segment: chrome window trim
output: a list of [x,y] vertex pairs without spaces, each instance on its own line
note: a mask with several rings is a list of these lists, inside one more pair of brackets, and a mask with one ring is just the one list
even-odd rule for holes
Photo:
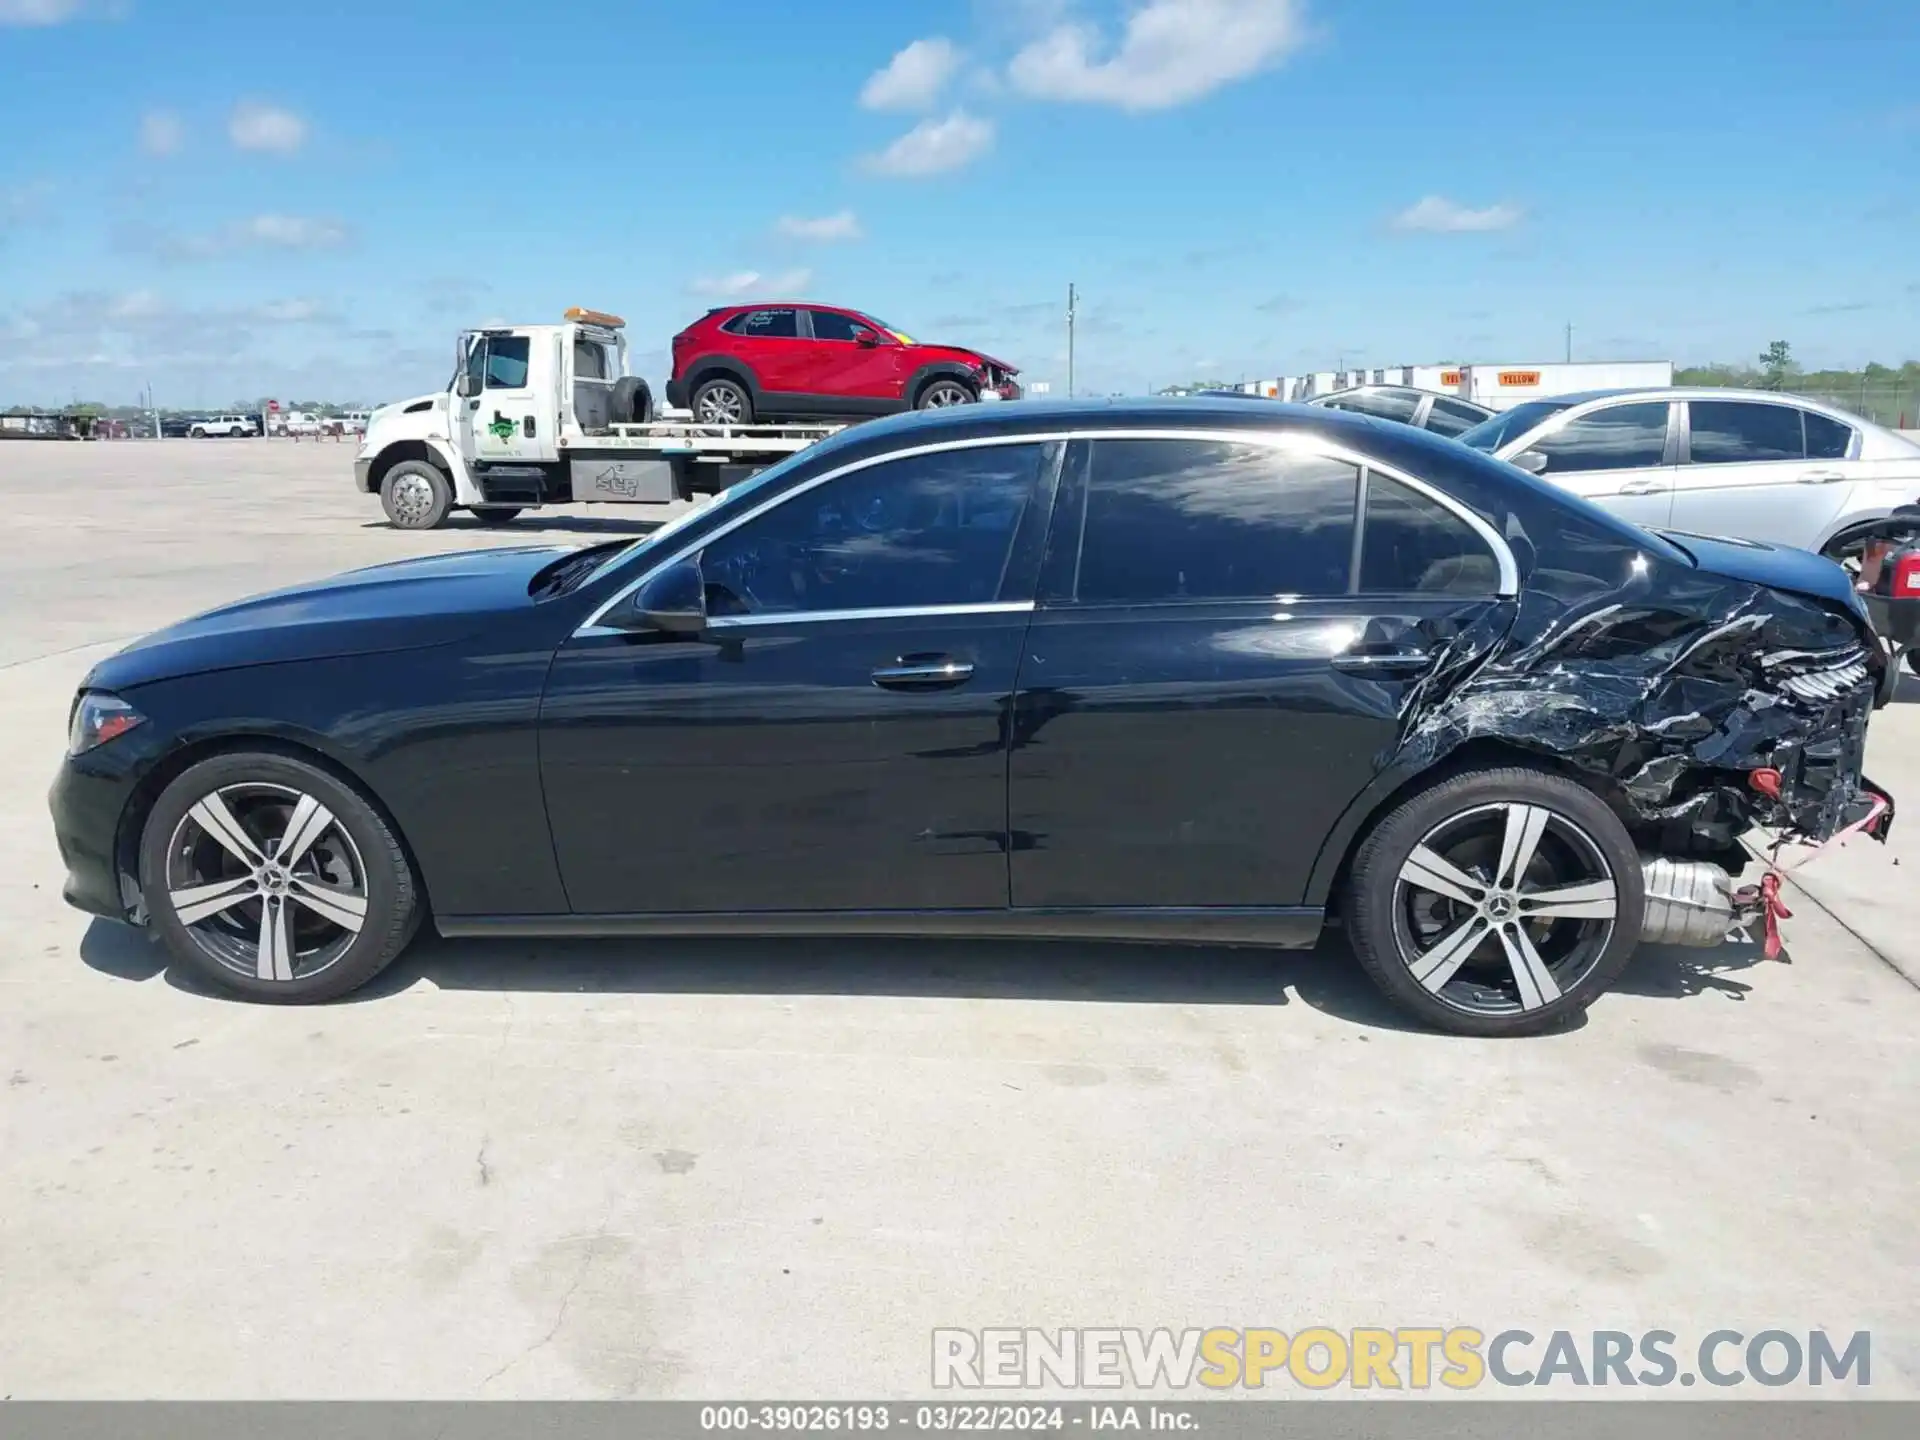
[[[841,477],[877,465],[928,454],[1011,445],[1104,440],[1172,440],[1254,445],[1333,459],[1382,474],[1418,492],[1454,514],[1476,532],[1496,557],[1499,574],[1496,596],[1509,599],[1519,593],[1518,565],[1508,544],[1490,523],[1456,498],[1428,482],[1323,435],[1306,431],[1192,428],[1159,426],[1053,430],[1029,433],[971,437],[891,450],[840,466],[759,503],[698,540],[675,548],[609,597],[573,632],[575,637],[628,633],[599,623],[604,616],[660,572],[774,508]],[[802,620],[954,613],[998,613],[992,608],[962,605],[866,611],[781,612],[777,617],[718,617],[713,624],[789,623]]]
[[864,608],[839,610],[776,612],[746,615],[714,617],[708,621],[710,630],[728,630],[804,622],[809,623],[954,616],[1032,613],[1035,601],[960,603],[945,605]]

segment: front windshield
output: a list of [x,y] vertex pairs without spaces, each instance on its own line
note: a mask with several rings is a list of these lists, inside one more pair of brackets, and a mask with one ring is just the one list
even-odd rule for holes
[[868,313],[863,317],[872,328],[892,336],[903,345],[911,345],[915,343],[911,336],[897,327],[886,323]]
[[1491,417],[1455,437],[1459,442],[1488,453],[1497,451],[1510,441],[1519,438],[1551,416],[1569,407],[1570,401],[1541,400],[1523,403]]

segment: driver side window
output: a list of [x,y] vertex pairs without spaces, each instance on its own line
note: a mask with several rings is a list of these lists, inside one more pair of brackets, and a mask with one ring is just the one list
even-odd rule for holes
[[798,494],[708,545],[701,556],[709,613],[715,617],[875,609],[902,609],[988,603],[1004,598],[1001,593],[1016,532],[1033,499],[1048,451],[1042,443],[979,446],[882,461]]

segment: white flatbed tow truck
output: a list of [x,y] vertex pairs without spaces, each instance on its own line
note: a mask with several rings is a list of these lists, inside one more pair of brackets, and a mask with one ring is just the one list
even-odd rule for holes
[[456,509],[470,510],[485,524],[506,524],[525,509],[568,504],[656,504],[714,493],[846,427],[837,424],[701,425],[689,419],[656,419],[651,392],[643,379],[628,374],[624,320],[602,312],[571,308],[560,325],[490,327],[461,332],[454,374],[444,391],[380,407],[371,413],[355,462],[356,488],[379,497],[389,520],[400,529],[434,529]]

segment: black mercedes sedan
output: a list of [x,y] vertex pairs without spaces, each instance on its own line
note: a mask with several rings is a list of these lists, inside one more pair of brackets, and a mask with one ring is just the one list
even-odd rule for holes
[[508,548],[387,564],[240,602],[159,631],[98,665],[77,696],[52,806],[73,905],[158,931],[181,966],[259,1000],[320,1001],[351,991],[390,964],[425,922],[447,935],[837,934],[1027,936],[1309,947],[1333,921],[1384,993],[1430,1025],[1478,1035],[1535,1032],[1589,1006],[1643,940],[1714,944],[1761,908],[1760,890],[1734,887],[1753,826],[1816,842],[1849,828],[1884,836],[1891,805],[1860,773],[1866,729],[1889,668],[1845,574],[1821,558],[1768,546],[1643,532],[1505,463],[1418,430],[1327,409],[1187,400],[962,407],[857,426],[765,470],[643,539],[572,550]]

